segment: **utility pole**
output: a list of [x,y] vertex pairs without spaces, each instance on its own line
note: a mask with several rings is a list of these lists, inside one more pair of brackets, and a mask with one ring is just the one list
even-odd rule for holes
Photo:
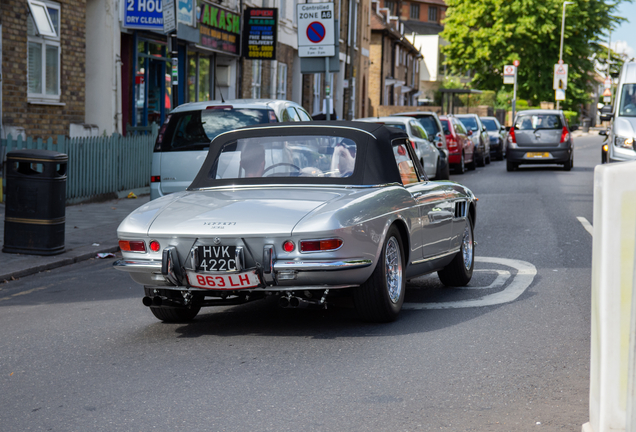
[[[562,13],[562,21],[561,32],[560,43],[559,60],[559,64],[563,64],[562,63],[564,36],[565,14],[566,6],[574,4],[574,2],[566,1],[563,2]],[[556,108],[558,111],[560,107],[560,101],[558,100],[555,102],[557,103]]]

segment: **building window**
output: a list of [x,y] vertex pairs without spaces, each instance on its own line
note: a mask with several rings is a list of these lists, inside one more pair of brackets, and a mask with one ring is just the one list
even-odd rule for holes
[[438,8],[435,6],[429,6],[428,13],[429,11],[428,21],[433,22],[437,22],[438,20]]
[[286,100],[287,98],[286,92],[287,82],[287,64],[283,63],[278,63],[277,78],[277,99]]
[[318,114],[321,110],[321,74],[314,74],[313,93],[313,111],[312,115]]
[[410,18],[415,20],[419,20],[420,12],[420,5],[415,3],[411,3],[410,8]]
[[385,0],[385,8],[388,8],[391,16],[395,16],[396,14],[396,2],[391,0]]
[[60,96],[60,37],[59,33],[60,21],[60,5],[53,3],[30,0],[29,5],[31,12],[27,19],[28,52],[27,59],[28,96],[30,100],[35,100],[53,102],[59,102]]
[[252,98],[261,98],[261,66],[262,60],[252,60]]

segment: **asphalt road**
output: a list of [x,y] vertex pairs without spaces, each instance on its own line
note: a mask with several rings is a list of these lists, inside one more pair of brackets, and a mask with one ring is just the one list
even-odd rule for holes
[[378,326],[359,322],[346,304],[323,311],[280,309],[270,300],[234,307],[205,309],[188,325],[162,324],[141,304],[142,290],[125,274],[111,269],[112,260],[94,260],[0,284],[0,431],[415,431],[578,431],[588,419],[591,259],[592,238],[576,217],[592,222],[593,167],[600,162],[600,136],[577,137],[574,169],[569,173],[555,167],[538,167],[507,173],[503,161],[452,178],[471,187],[479,199],[476,233],[478,263],[470,290],[443,289],[433,276],[410,281],[405,308],[397,322]]

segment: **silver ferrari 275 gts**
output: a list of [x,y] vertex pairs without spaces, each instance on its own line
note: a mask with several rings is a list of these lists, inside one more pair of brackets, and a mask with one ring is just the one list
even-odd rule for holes
[[162,197],[138,208],[123,221],[117,231],[123,258],[114,263],[115,268],[129,272],[133,280],[145,286],[143,302],[158,319],[169,322],[188,322],[205,306],[235,305],[275,295],[282,307],[325,307],[334,296],[351,295],[360,319],[384,323],[396,319],[404,301],[406,280],[436,271],[443,285],[464,286],[471,280],[474,263],[474,229],[477,199],[469,189],[452,181],[429,181],[418,161],[407,135],[402,131],[375,123],[333,122],[282,123],[255,126],[223,133],[213,140],[203,166],[187,190]]

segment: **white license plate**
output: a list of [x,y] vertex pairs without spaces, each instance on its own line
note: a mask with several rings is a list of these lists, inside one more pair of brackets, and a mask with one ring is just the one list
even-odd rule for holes
[[191,271],[187,271],[187,277],[191,286],[199,288],[218,290],[232,290],[256,287],[260,285],[260,281],[258,276],[255,271],[231,274],[202,274]]

